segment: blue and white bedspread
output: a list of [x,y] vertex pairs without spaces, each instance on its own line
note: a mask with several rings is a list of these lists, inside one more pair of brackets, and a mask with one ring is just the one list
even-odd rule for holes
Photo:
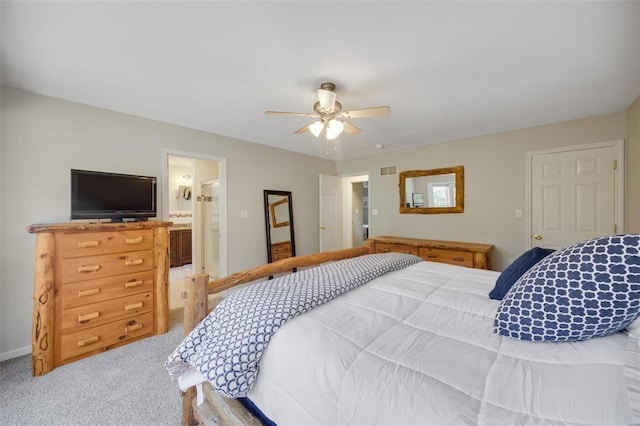
[[367,255],[327,264],[249,286],[238,291],[226,298],[193,330],[167,359],[165,366],[174,380],[187,370],[196,369],[205,376],[217,392],[228,397],[245,397],[257,378],[261,357],[271,337],[285,322],[371,280],[388,272],[405,268],[422,260],[416,256],[397,253]]

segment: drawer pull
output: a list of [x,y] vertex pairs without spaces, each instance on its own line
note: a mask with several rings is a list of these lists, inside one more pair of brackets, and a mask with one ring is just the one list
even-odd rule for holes
[[137,323],[126,327],[125,328],[125,333],[126,333],[141,329],[143,326],[143,324]]
[[133,280],[135,281],[130,281],[125,283],[125,288],[131,288],[135,287],[140,286],[144,283],[143,282],[142,280]]
[[83,340],[78,341],[77,344],[78,347],[83,347],[89,344],[91,344],[99,341],[99,336],[93,336],[93,337]]
[[89,241],[80,241],[77,243],[77,247],[80,248],[96,247],[97,246],[100,244],[99,240],[91,240]]
[[81,273],[87,273],[96,272],[100,270],[101,269],[101,265],[97,264],[98,265],[82,265],[78,267],[78,271]]
[[428,258],[433,259],[431,258],[436,258],[437,256],[438,255],[430,254],[426,256]]
[[143,302],[140,302],[129,305],[126,305],[124,308],[125,312],[126,311],[137,309],[143,307]]
[[142,259],[133,259],[131,260],[126,260],[125,262],[125,266],[133,266],[140,265],[142,264],[144,260]]
[[78,296],[81,297],[97,294],[100,292],[100,289],[98,288],[95,289],[81,290],[78,291]]
[[457,261],[464,261],[464,258],[462,257],[455,257],[453,258],[452,259],[452,260]]
[[81,323],[89,320],[98,318],[100,314],[98,313],[100,312],[96,311],[91,313],[82,315],[78,315],[77,320],[77,321]]
[[125,243],[128,244],[139,244],[143,242],[143,238],[141,235],[140,237],[132,238],[125,238]]

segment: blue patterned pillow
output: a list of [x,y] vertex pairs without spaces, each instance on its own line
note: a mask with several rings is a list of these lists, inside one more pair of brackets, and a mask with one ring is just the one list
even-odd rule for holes
[[622,330],[640,315],[640,234],[603,237],[578,243],[550,254],[522,276],[503,299],[497,311],[494,324],[494,333],[522,340],[537,341],[577,341],[607,335]]
[[538,247],[534,247],[521,255],[502,272],[498,278],[494,287],[489,294],[489,298],[497,300],[502,300],[507,293],[519,278],[532,267],[544,258],[553,252],[554,250],[550,249],[546,249]]

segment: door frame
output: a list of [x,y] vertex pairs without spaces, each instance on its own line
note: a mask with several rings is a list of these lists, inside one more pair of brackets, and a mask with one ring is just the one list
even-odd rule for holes
[[540,155],[607,147],[614,147],[614,155],[617,166],[614,175],[615,194],[614,215],[617,228],[617,233],[624,233],[625,224],[624,221],[624,208],[625,204],[624,199],[624,163],[624,138],[615,140],[577,145],[570,145],[562,147],[525,152],[525,233],[526,249],[532,248],[532,193],[531,189],[532,181],[532,163],[535,156]]
[[[226,158],[222,157],[199,153],[163,148],[162,151],[162,214],[163,220],[169,221],[169,201],[167,197],[168,191],[168,156],[174,156],[204,160],[217,161],[219,167],[220,199],[220,276],[227,276],[227,190],[226,167]],[[192,241],[192,252],[194,256],[196,255],[195,246],[195,237]]]
[[[361,173],[357,173],[344,176],[341,176],[343,185],[343,240],[345,243],[345,248],[353,248],[353,227],[352,218],[353,196],[353,183],[364,182],[368,182],[369,186],[369,205],[371,205],[371,184],[368,171]],[[370,225],[370,207],[368,210],[368,222]]]

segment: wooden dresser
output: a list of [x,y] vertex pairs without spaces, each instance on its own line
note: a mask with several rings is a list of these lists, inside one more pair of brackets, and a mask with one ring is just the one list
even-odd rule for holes
[[452,264],[480,269],[491,269],[491,251],[494,245],[472,243],[445,241],[411,238],[387,236],[371,237],[364,244],[372,248],[372,252],[378,253],[387,252],[398,252],[417,255],[428,261]]
[[55,367],[156,334],[168,332],[168,227],[172,222],[147,221],[128,223],[74,223],[33,225],[27,228],[28,232],[36,234],[33,325],[32,332],[32,372],[34,376],[46,374]]
[[283,242],[271,243],[271,261],[274,262],[283,259],[288,258],[292,256],[291,241],[281,241]]

